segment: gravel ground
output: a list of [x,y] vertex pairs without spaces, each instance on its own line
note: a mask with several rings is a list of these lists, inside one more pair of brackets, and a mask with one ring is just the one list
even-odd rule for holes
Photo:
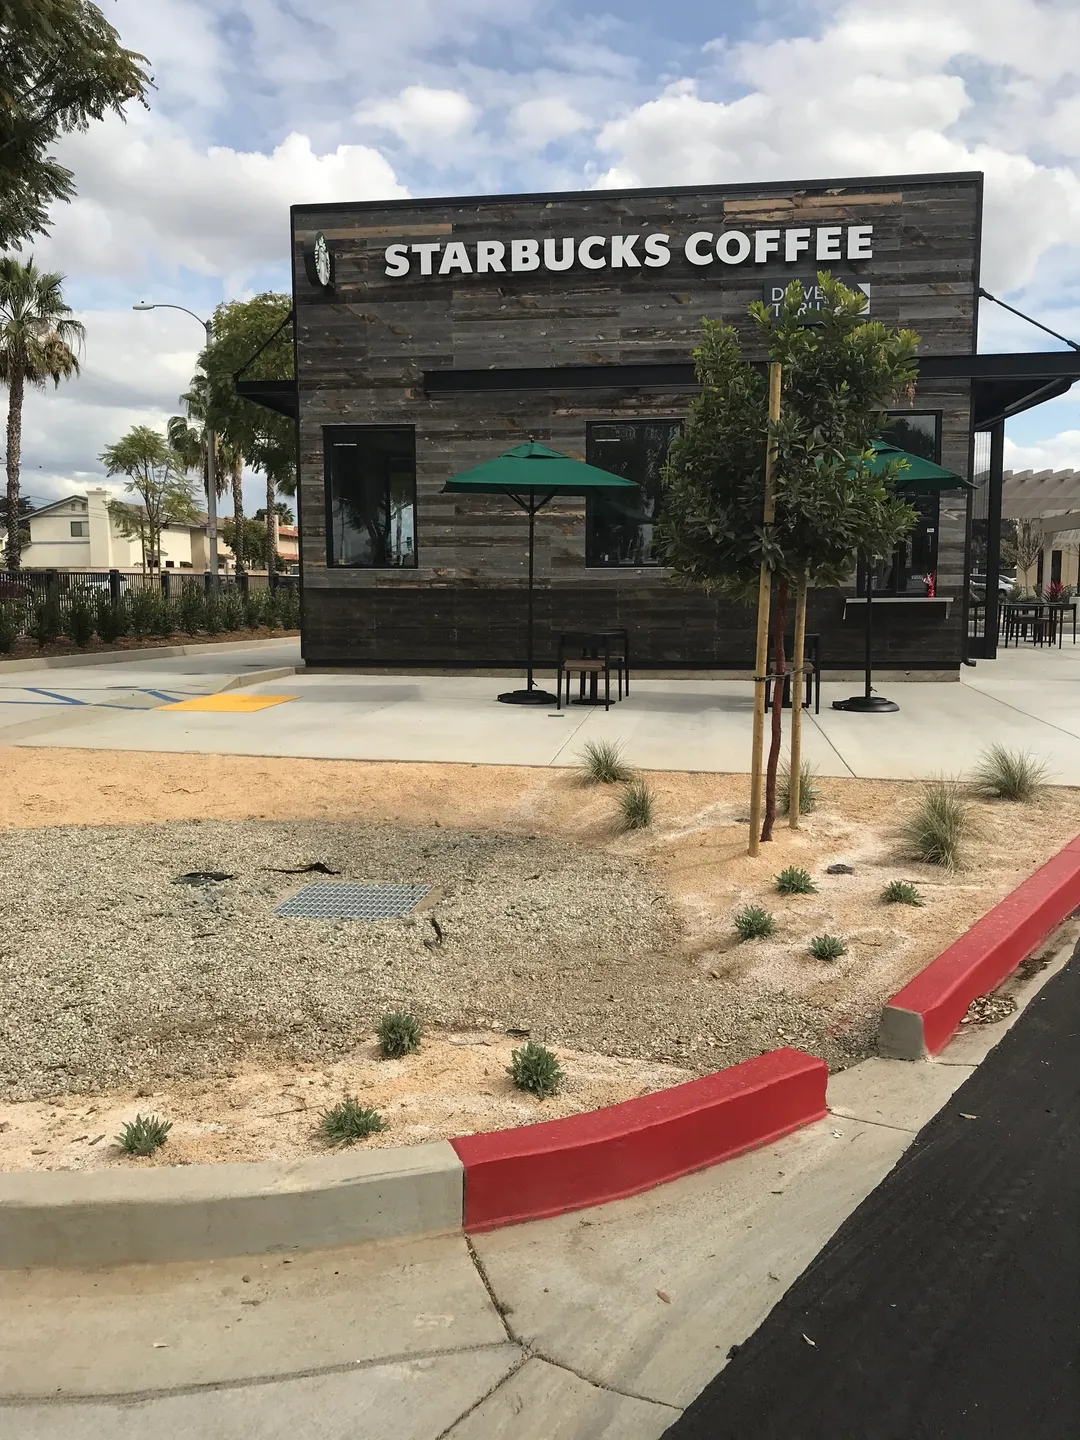
[[[56,827],[0,833],[6,897],[0,904],[0,1097],[11,1100],[156,1083],[169,1078],[227,1075],[240,1060],[260,1056],[306,1061],[339,1056],[357,1044],[387,1008],[410,1005],[431,1025],[516,1029],[588,1050],[652,1055],[655,1045],[642,1045],[641,1021],[625,1029],[643,987],[657,991],[657,955],[675,950],[681,929],[669,902],[645,863],[550,838],[377,825],[250,821],[115,827]],[[303,885],[326,877],[276,874],[269,867],[294,867],[321,860],[348,880],[430,882],[442,891],[430,912],[397,920],[325,922],[278,918],[273,907]],[[202,888],[173,883],[179,873],[199,870],[232,872],[236,878]],[[444,935],[434,945],[433,913]]]

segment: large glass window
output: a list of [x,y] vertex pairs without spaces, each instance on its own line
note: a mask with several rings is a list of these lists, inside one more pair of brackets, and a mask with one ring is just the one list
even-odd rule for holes
[[[939,494],[935,492],[930,494],[907,493],[903,498],[917,510],[919,518],[913,530],[896,548],[892,556],[878,559],[874,572],[874,593],[927,595],[929,587],[928,577],[936,577],[937,565],[939,517]],[[936,412],[919,412],[901,411],[890,414],[890,423],[883,438],[911,454],[940,464],[940,414]],[[860,575],[859,590],[865,594],[865,577]]]
[[367,426],[363,427],[330,427],[324,430],[328,549],[328,563],[332,566],[371,568],[409,567],[417,565],[415,435],[412,426]]
[[653,537],[662,502],[661,472],[672,440],[682,426],[679,420],[650,420],[621,423],[596,421],[587,425],[586,456],[588,463],[636,482],[637,492],[623,492],[618,498],[597,494],[587,499],[586,542],[586,563],[590,566],[641,566],[657,564]]

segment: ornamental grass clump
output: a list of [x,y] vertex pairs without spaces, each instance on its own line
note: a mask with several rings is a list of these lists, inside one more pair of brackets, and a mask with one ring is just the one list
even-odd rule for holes
[[882,892],[881,899],[885,904],[902,904],[918,907],[922,907],[925,903],[920,893],[914,884],[901,880],[894,880],[889,883]]
[[319,1118],[319,1126],[323,1137],[328,1143],[348,1145],[367,1138],[373,1134],[385,1131],[388,1127],[387,1121],[375,1110],[360,1103],[357,1098],[346,1095],[340,1103],[322,1113]]
[[[803,760],[800,766],[799,814],[805,814],[814,811],[821,792],[817,782],[817,771],[809,761]],[[778,775],[778,804],[780,812],[787,815],[790,811],[791,779],[790,767],[782,766]]]
[[776,927],[775,917],[760,906],[745,906],[734,917],[733,923],[741,941],[766,938],[774,934]]
[[1031,802],[1038,798],[1047,781],[1048,769],[1045,763],[1027,752],[1010,750],[999,744],[994,744],[982,753],[976,763],[972,776],[975,792],[984,798],[992,798],[1021,802]]
[[117,1138],[120,1147],[126,1154],[145,1157],[150,1156],[164,1145],[173,1123],[157,1116],[137,1114],[134,1121],[126,1122]]
[[618,805],[622,829],[628,831],[646,829],[652,823],[654,812],[654,795],[652,789],[642,777],[636,777],[629,782],[619,797]]
[[601,740],[587,742],[580,753],[582,780],[584,784],[603,784],[626,783],[632,781],[633,773],[622,757],[622,745],[616,742]]
[[408,1011],[393,1011],[385,1013],[379,1023],[377,1032],[381,1054],[385,1058],[399,1058],[419,1050],[422,1033],[420,1021]]
[[784,868],[776,877],[776,884],[778,892],[782,894],[804,895],[816,893],[817,888],[808,872],[801,868],[792,866]]
[[963,843],[971,831],[971,810],[954,781],[942,780],[930,781],[925,787],[916,810],[903,828],[903,838],[913,859],[948,869],[956,869],[960,863]]
[[530,1041],[525,1045],[513,1051],[507,1072],[517,1088],[543,1099],[555,1095],[563,1083],[565,1076],[554,1053],[539,1043]]
[[846,954],[847,946],[841,937],[828,934],[823,934],[812,939],[809,945],[810,954],[816,959],[824,961],[833,961]]

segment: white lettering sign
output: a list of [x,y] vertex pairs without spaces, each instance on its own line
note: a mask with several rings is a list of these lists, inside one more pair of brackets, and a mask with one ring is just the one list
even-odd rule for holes
[[[570,270],[575,264],[587,270],[657,268],[670,264],[672,237],[665,233],[514,239],[507,242],[493,240],[404,243],[390,244],[384,251],[384,272],[393,279],[417,273],[422,276]],[[692,232],[679,246],[684,259],[696,267],[709,267],[719,260],[723,265],[764,264],[780,260],[791,265],[805,257],[824,262],[868,260],[873,257],[873,225],[857,225],[759,229],[749,233],[736,229]]]

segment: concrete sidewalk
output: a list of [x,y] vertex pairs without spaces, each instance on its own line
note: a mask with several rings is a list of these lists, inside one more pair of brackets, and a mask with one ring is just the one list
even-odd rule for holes
[[[872,1060],[832,1078],[829,1119],[759,1151],[626,1201],[466,1240],[458,1234],[326,1251],[170,1266],[131,1266],[90,1272],[0,1271],[0,1437],[4,1440],[199,1440],[621,1440],[658,1440],[776,1306],[843,1222],[886,1177],[923,1128],[1023,1014],[982,1029],[965,1031],[936,1065]],[[1080,925],[1072,921],[1057,938],[1050,967],[1013,990],[1022,1010],[1069,959]]]
[[[503,706],[494,697],[508,682],[499,678],[303,673],[255,686],[247,693],[297,697],[254,715],[171,712],[156,708],[168,700],[222,689],[246,670],[299,663],[298,641],[283,641],[256,654],[97,666],[91,671],[49,672],[47,685],[32,686],[39,676],[0,676],[0,743],[154,751],[552,766],[572,764],[586,739],[610,738],[624,742],[628,759],[642,768],[745,772],[748,765],[752,691],[747,681],[636,679],[630,698],[610,709],[573,706],[564,712]],[[878,687],[901,705],[896,714],[861,715],[831,710],[831,701],[859,689],[850,682],[824,682],[821,715],[806,714],[804,753],[822,774],[874,778],[914,778],[963,773],[990,742],[1031,751],[1047,761],[1057,783],[1080,786],[1080,649],[1002,651],[999,660],[964,670],[960,683],[918,683],[882,676]]]

